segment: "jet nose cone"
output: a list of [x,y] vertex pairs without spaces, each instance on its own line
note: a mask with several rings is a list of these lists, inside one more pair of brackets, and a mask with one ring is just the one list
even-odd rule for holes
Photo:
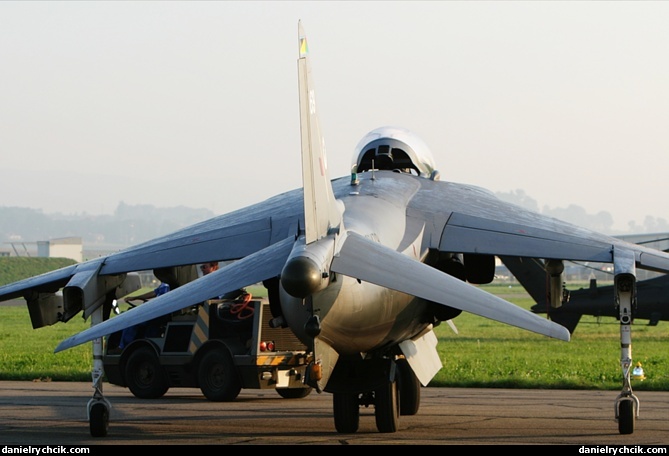
[[322,275],[320,269],[313,260],[305,257],[295,257],[286,263],[281,274],[281,283],[285,291],[292,296],[303,299],[317,291],[321,287]]

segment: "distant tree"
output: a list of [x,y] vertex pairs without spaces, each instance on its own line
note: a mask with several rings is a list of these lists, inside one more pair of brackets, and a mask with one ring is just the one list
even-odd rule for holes
[[604,233],[611,232],[614,222],[612,215],[606,211],[601,211],[593,216],[593,229]]
[[601,211],[596,214],[588,214],[586,210],[579,206],[572,204],[565,208],[551,208],[545,205],[542,210],[542,214],[557,218],[564,221],[586,228],[597,231],[607,233],[612,231],[613,219],[610,213],[605,211]]
[[539,206],[537,201],[528,196],[522,189],[518,189],[510,192],[497,192],[496,196],[502,200],[522,207],[539,213]]
[[657,218],[650,216],[646,216],[643,223],[643,232],[650,233],[666,232],[669,231],[669,225],[665,219],[661,218]]

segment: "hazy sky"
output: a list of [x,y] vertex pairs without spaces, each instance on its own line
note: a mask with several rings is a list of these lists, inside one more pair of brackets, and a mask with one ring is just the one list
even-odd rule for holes
[[119,203],[203,207],[223,213],[301,186],[297,82],[297,23],[301,18],[309,40],[316,94],[332,177],[349,174],[354,146],[367,131],[382,125],[400,125],[422,136],[434,154],[442,179],[482,186],[499,193],[521,189],[541,206],[564,207],[575,203],[590,213],[609,211],[620,229],[649,215],[669,219],[664,199],[669,193],[669,2],[391,1],[203,2],[1,1],[0,12],[0,205],[40,208],[45,212],[111,214]]

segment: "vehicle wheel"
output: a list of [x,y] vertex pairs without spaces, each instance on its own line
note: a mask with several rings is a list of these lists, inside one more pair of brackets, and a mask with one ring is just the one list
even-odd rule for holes
[[360,408],[357,394],[341,393],[333,393],[333,407],[335,427],[338,433],[356,433],[359,427],[359,422]]
[[636,417],[634,403],[632,400],[623,400],[619,403],[618,416],[618,425],[620,434],[632,434],[634,430]]
[[400,415],[415,415],[418,411],[420,405],[421,391],[421,386],[420,382],[406,359],[401,358],[397,360],[397,364],[399,371],[399,381],[400,393],[399,397],[400,401]]
[[90,430],[91,437],[104,437],[108,435],[109,417],[109,411],[107,407],[104,403],[99,402],[92,405],[90,412],[89,422]]
[[232,359],[228,352],[224,349],[215,349],[205,354],[200,363],[198,369],[198,382],[201,390],[205,397],[211,401],[224,402],[232,401],[237,397],[241,390],[241,383]]
[[312,392],[313,388],[309,387],[304,388],[277,388],[276,390],[279,395],[283,398],[288,399],[296,399],[303,398],[307,396]]
[[162,397],[169,389],[168,377],[160,363],[157,355],[151,347],[144,346],[131,353],[126,364],[125,373],[125,379],[129,389],[135,397],[143,399],[154,399]]
[[396,381],[390,381],[375,391],[375,415],[377,428],[380,433],[388,433],[397,432],[399,425],[399,417],[400,413],[399,408],[400,399],[398,393],[398,386]]

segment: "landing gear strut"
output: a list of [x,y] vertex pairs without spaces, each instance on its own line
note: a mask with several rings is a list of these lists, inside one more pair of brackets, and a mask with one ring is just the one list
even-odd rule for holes
[[634,253],[614,252],[615,288],[615,303],[619,312],[621,348],[621,365],[623,376],[623,387],[615,402],[615,418],[618,423],[619,434],[633,434],[636,419],[639,413],[639,399],[633,394],[630,379],[630,374],[632,366],[631,332],[633,316],[636,306],[636,282]]
[[[91,437],[103,437],[107,436],[109,424],[109,413],[112,405],[103,397],[103,385],[102,381],[104,373],[102,360],[103,350],[102,346],[103,342],[103,338],[99,338],[92,341],[93,345],[93,365],[92,374],[94,394],[87,404],[87,412],[89,423]],[[91,325],[94,325],[102,321],[102,306],[91,314]]]

